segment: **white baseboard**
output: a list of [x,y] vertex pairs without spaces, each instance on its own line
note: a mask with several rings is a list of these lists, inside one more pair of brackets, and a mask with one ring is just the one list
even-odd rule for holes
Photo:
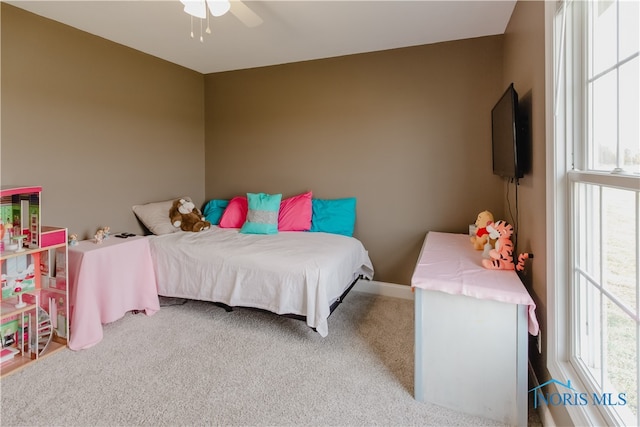
[[[556,427],[554,420],[550,411],[547,405],[541,405],[535,409],[537,411],[540,418],[541,422],[544,427]],[[536,388],[540,385],[534,370],[530,362],[528,364],[529,375],[531,379],[533,387],[531,388]]]
[[414,300],[414,294],[410,286],[383,282],[364,280],[359,280],[352,290],[356,291],[405,299]]

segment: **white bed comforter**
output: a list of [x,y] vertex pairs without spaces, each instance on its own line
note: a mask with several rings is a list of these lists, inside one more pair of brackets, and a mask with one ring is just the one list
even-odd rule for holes
[[328,317],[330,313],[330,304],[337,299],[359,274],[373,279],[373,267],[367,252],[360,241],[354,238],[334,234],[310,232],[282,232],[272,235],[241,234],[237,229],[222,229],[214,226],[209,230],[196,233],[182,232],[150,237],[150,245],[157,282],[159,295],[225,303],[230,306],[240,306],[264,309],[279,314],[294,314],[306,316],[308,326],[315,328],[322,337],[328,336]]

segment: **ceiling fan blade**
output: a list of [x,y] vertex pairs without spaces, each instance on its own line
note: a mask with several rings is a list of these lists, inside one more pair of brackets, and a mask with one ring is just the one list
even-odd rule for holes
[[262,18],[258,15],[240,0],[231,0],[231,7],[230,12],[235,16],[248,27],[255,27],[259,25],[263,22]]

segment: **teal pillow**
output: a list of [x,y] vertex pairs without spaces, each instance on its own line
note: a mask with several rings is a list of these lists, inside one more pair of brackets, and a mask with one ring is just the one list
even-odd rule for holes
[[216,199],[212,199],[206,203],[204,207],[202,212],[206,220],[210,222],[211,224],[218,225],[224,211],[229,204],[229,200]]
[[263,193],[247,193],[248,209],[246,220],[239,233],[250,234],[274,234],[278,233],[278,218],[282,194],[271,195]]
[[351,198],[333,199],[312,199],[312,222],[310,232],[324,232],[349,236],[353,236],[356,216],[356,197]]

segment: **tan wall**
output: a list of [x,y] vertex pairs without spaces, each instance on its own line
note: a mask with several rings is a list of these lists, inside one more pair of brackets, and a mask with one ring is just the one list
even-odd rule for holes
[[372,53],[215,74],[205,75],[206,157],[206,198],[227,198],[248,192],[282,193],[287,196],[311,189],[318,198],[358,197],[356,236],[361,239],[369,251],[376,270],[376,280],[408,285],[426,231],[466,232],[478,213],[486,208],[502,215],[503,193],[499,178],[492,176],[490,110],[504,90],[502,75],[502,37],[495,36]]
[[[504,83],[513,81],[525,107],[528,111],[531,125],[532,157],[532,169],[520,182],[518,190],[519,212],[519,225],[518,248],[519,252],[530,252],[535,255],[523,279],[537,305],[536,313],[541,327],[543,354],[538,353],[535,339],[530,340],[530,359],[539,381],[544,382],[550,378],[546,368],[547,295],[546,276],[546,223],[545,219],[546,205],[546,182],[545,71],[545,21],[544,2],[536,1],[518,1],[504,36]],[[514,185],[509,185],[511,200],[515,200]]]
[[43,184],[43,222],[67,227],[86,236],[103,223],[115,229],[140,230],[129,208],[134,204],[189,194],[199,202],[215,197],[229,197],[249,191],[281,192],[286,196],[310,189],[319,197],[358,197],[356,235],[367,245],[376,268],[378,280],[408,284],[425,233],[429,230],[464,232],[479,210],[489,209],[502,216],[503,194],[499,179],[491,174],[490,109],[504,89],[502,74],[502,36],[490,37],[204,76],[52,21],[28,13],[2,3],[2,85],[1,184]]
[[204,98],[204,77],[200,74],[2,3],[1,28],[1,162],[1,185],[43,185],[43,223],[69,227],[70,231],[83,235],[92,234],[99,225],[110,225],[113,230],[141,231],[131,209],[134,204],[171,198],[188,194],[201,203],[204,197]]

